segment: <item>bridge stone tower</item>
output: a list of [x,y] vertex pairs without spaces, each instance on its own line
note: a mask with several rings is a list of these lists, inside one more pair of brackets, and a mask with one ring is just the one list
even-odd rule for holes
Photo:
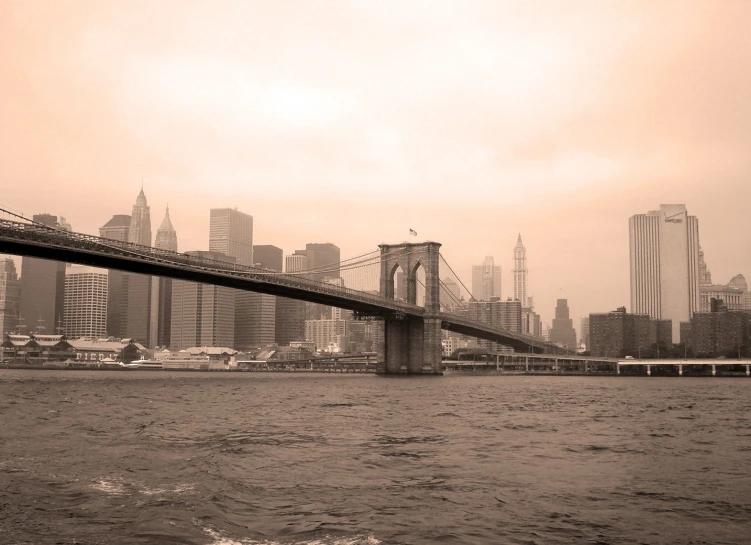
[[442,374],[442,359],[439,270],[439,251],[441,244],[435,242],[407,243],[391,245],[379,245],[381,252],[380,293],[385,297],[395,298],[394,274],[398,266],[404,271],[407,285],[407,303],[416,304],[417,294],[417,273],[420,266],[425,270],[425,312],[423,317],[412,317],[397,315],[387,316],[384,321],[383,341],[379,344],[378,357],[379,365],[377,371],[380,374]]

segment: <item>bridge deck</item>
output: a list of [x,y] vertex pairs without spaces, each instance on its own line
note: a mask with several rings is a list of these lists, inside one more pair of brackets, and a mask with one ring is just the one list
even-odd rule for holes
[[[303,276],[221,261],[77,233],[37,224],[0,220],[0,251],[5,253],[120,270],[142,274],[179,279],[292,298],[336,307],[372,315],[385,316],[401,315],[415,317],[425,317],[425,309],[419,306],[369,293],[314,280]],[[540,351],[562,350],[537,338],[518,334],[464,317],[441,312],[442,328],[508,345],[516,349]]]

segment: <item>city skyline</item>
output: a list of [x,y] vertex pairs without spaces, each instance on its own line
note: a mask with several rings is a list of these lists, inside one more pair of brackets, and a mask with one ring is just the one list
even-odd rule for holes
[[[467,8],[459,17],[449,6],[432,10],[405,6],[398,19],[410,28],[419,20],[421,32],[400,30],[389,43],[375,45],[367,36],[383,34],[394,21],[386,6],[349,6],[365,27],[363,34],[349,34],[349,17],[332,9],[325,17],[308,6],[299,12],[312,32],[303,39],[279,7],[242,6],[237,17],[227,17],[204,5],[177,14],[168,1],[148,11],[104,3],[97,10],[84,5],[52,8],[23,3],[13,4],[0,21],[0,44],[9,52],[19,43],[31,44],[22,56],[1,56],[0,64],[12,83],[1,88],[0,177],[5,187],[4,204],[29,215],[44,212],[66,216],[79,232],[94,233],[114,215],[129,212],[113,203],[132,202],[141,181],[155,211],[168,205],[184,250],[208,249],[206,208],[237,206],[255,217],[255,241],[292,251],[311,241],[334,241],[348,257],[381,243],[405,240],[411,227],[423,238],[437,240],[466,283],[478,256],[494,255],[505,272],[514,268],[508,253],[520,231],[530,252],[536,307],[549,322],[558,297],[568,298],[573,318],[629,304],[627,218],[660,202],[683,202],[702,223],[701,246],[718,282],[751,271],[749,240],[751,220],[745,212],[751,190],[750,115],[744,97],[751,95],[751,48],[745,47],[743,23],[751,17],[748,3],[695,4],[688,10],[671,3],[593,7],[582,12],[545,4],[549,19],[541,20],[534,5]],[[252,51],[246,20],[258,26],[269,46],[291,62],[279,64]],[[124,22],[134,18],[146,22],[138,45],[133,43]],[[227,39],[203,44],[201,55],[192,55],[195,37],[207,34]],[[532,58],[535,70],[515,58]],[[331,49],[331,34],[343,43]]]

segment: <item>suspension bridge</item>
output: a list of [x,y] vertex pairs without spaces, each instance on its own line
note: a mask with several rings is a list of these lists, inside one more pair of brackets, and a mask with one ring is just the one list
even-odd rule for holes
[[[442,329],[510,346],[518,351],[540,353],[561,353],[562,349],[538,338],[513,332],[472,318],[465,301],[441,279],[441,271],[469,292],[440,253],[440,244],[436,242],[420,242],[379,245],[378,249],[332,264],[296,272],[282,272],[124,242],[68,231],[38,223],[6,210],[1,210],[15,219],[0,219],[0,252],[190,281],[279,296],[351,310],[357,319],[375,319],[383,321],[382,338],[378,348],[378,372],[382,374],[442,374]],[[328,275],[340,277],[338,283],[318,279]]]

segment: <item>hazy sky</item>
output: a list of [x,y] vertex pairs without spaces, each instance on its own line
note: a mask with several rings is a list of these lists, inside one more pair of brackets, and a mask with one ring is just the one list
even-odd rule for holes
[[254,244],[275,244],[288,253],[308,242],[335,242],[345,257],[407,238],[408,228],[443,244],[443,253],[468,284],[471,265],[492,254],[503,269],[503,296],[512,295],[512,251],[519,231],[527,247],[531,292],[544,321],[550,321],[557,297],[567,297],[578,329],[578,316],[629,304],[628,217],[668,203],[684,203],[700,223],[700,239],[715,282],[726,282],[739,271],[751,276],[751,0],[566,2],[312,1],[67,1],[0,0],[0,205],[29,214],[47,212],[67,217],[75,230],[94,234],[115,213],[129,214],[144,178],[155,232],[168,202],[182,251],[208,248],[209,207],[235,206],[255,217]]

